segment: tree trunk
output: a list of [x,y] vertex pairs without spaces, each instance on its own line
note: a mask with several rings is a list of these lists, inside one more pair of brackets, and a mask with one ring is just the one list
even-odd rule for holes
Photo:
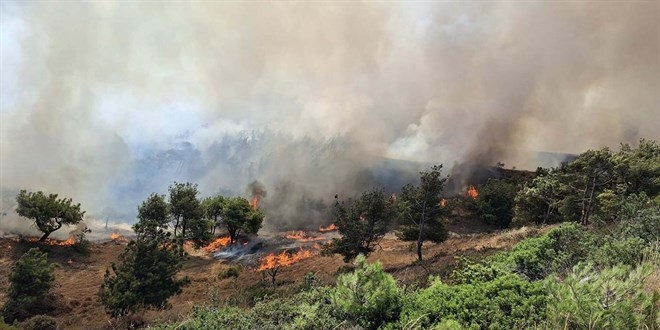
[[552,213],[552,206],[549,204],[542,224],[545,225],[547,222],[549,218]]
[[176,222],[174,228],[174,234],[175,238],[177,234],[177,230],[179,226],[179,221],[180,219],[178,215],[176,218]]
[[[591,183],[590,187],[585,188],[585,197],[583,201],[583,207],[582,212],[581,223],[582,225],[586,225],[588,224],[588,220],[592,206],[593,202],[593,198],[595,191],[595,183],[596,179],[595,177],[591,179]],[[588,196],[587,198],[587,193],[589,190]]]
[[49,232],[45,232],[43,236],[39,239],[39,242],[44,242],[53,231],[47,231]]
[[423,205],[422,216],[420,220],[418,236],[417,245],[417,250],[418,260],[421,261],[423,260],[422,252],[422,248],[424,239],[424,232],[425,208],[425,201]]

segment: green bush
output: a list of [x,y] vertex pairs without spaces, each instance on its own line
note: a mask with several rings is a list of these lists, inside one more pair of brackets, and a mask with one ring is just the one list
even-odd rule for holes
[[648,267],[639,267],[632,269],[622,265],[598,271],[590,264],[581,264],[576,266],[571,274],[562,280],[555,276],[548,279],[546,287],[549,294],[546,327],[555,329],[657,329],[659,325],[657,308],[660,297],[656,294],[652,295],[646,294],[643,288],[644,279],[648,274]]
[[501,228],[508,228],[514,215],[513,213],[514,201],[517,193],[520,188],[517,184],[505,180],[497,179],[492,179],[479,188],[479,194],[475,202],[478,214],[483,218],[486,223],[495,225]]
[[527,239],[515,245],[510,252],[500,255],[500,261],[507,265],[510,269],[530,280],[539,280],[544,278],[551,273],[556,271],[565,272],[570,270],[572,266],[581,261],[585,260],[589,252],[591,236],[583,227],[574,223],[570,223],[554,229],[539,237]]
[[475,262],[462,257],[457,257],[457,266],[450,275],[450,279],[453,284],[466,284],[491,281],[496,278],[511,273],[496,263],[488,261]]
[[339,317],[352,321],[356,324],[368,329],[376,329],[384,323],[394,320],[399,316],[401,293],[394,278],[389,274],[384,272],[380,263],[368,264],[364,255],[359,255],[355,262],[356,268],[353,273],[343,274],[338,278],[336,287],[331,294],[332,303],[340,313]]
[[23,320],[32,315],[38,314],[49,311],[52,307],[52,302],[48,295],[54,281],[54,271],[55,265],[48,262],[46,253],[41,252],[38,248],[31,248],[13,265],[9,278],[10,286],[8,292],[7,301],[3,307],[2,311],[2,315],[6,321],[11,323],[15,320]]
[[[453,320],[470,329],[505,329],[528,328],[540,322],[545,317],[546,292],[541,282],[528,282],[515,275],[506,275],[487,282],[476,282],[471,284],[449,285],[442,283],[439,279],[434,281],[429,288],[422,290],[404,304],[398,325],[392,328],[427,329],[445,320]],[[447,321],[447,327],[453,322]]]
[[226,279],[232,277],[237,279],[242,269],[243,268],[239,265],[234,265],[236,266],[231,266],[228,268],[222,271],[217,276],[221,279]]

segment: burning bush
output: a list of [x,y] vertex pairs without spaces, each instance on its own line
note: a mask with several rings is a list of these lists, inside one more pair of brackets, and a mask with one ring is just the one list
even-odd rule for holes
[[271,278],[273,286],[275,285],[276,281],[276,277],[281,268],[284,267],[289,266],[302,260],[313,256],[314,255],[313,251],[301,249],[297,252],[290,255],[287,251],[283,251],[278,254],[272,253],[268,255],[263,259],[258,271],[265,271]]

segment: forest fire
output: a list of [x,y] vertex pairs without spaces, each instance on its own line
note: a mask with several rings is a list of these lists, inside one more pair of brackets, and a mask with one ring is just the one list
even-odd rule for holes
[[294,264],[300,261],[311,257],[316,254],[310,250],[300,249],[297,253],[290,254],[285,250],[279,253],[280,254],[271,253],[262,259],[262,261],[258,271],[262,271],[272,269],[289,266]]
[[306,242],[319,240],[323,240],[325,238],[323,237],[318,237],[310,236],[306,233],[302,231],[294,231],[285,235],[286,238],[289,239],[295,240],[301,242]]
[[215,240],[208,245],[203,248],[206,252],[210,252],[208,253],[214,252],[221,248],[226,246],[229,245],[230,241],[230,237],[226,236],[227,237],[220,237]]
[[337,230],[339,228],[334,224],[330,224],[329,226],[325,227],[319,226],[319,232],[328,232]]
[[473,186],[470,186],[467,188],[466,195],[469,197],[473,199],[475,199],[477,198],[479,194],[477,188]]
[[250,202],[250,204],[253,210],[257,210],[259,202],[259,197],[257,196],[253,196]]
[[45,244],[53,246],[72,246],[76,244],[74,235],[70,235],[67,240],[61,240],[63,241],[52,239],[46,239],[44,242]]
[[117,243],[126,243],[130,242],[130,240],[129,238],[118,234],[119,233],[113,232],[110,236],[111,241]]

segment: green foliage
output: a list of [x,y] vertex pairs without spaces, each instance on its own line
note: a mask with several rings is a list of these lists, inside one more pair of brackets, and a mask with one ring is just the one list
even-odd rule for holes
[[58,330],[59,328],[58,323],[56,319],[50,316],[44,315],[37,315],[25,321],[20,324],[21,329],[26,330]]
[[429,288],[420,291],[413,298],[404,304],[400,320],[395,328],[418,329],[427,329],[444,320],[454,320],[454,322],[447,321],[443,326],[457,329],[456,322],[469,329],[519,329],[531,328],[545,317],[546,293],[541,282],[528,282],[515,275],[506,275],[487,282],[477,282],[450,286],[438,280],[434,281]]
[[174,233],[176,237],[177,229],[181,229],[181,236],[185,239],[189,239],[199,246],[206,244],[212,236],[204,234],[210,230],[208,222],[203,220],[203,210],[198,196],[199,192],[196,184],[188,183],[175,183],[169,187],[169,200],[170,210],[174,224]]
[[343,201],[336,200],[335,205],[335,214],[334,223],[338,228],[341,238],[334,238],[331,243],[327,244],[324,249],[324,254],[340,254],[344,257],[344,261],[348,262],[360,254],[367,255],[374,251],[375,247],[382,238],[388,232],[388,227],[395,218],[395,212],[392,200],[385,197],[384,191],[375,189],[368,192],[363,193],[358,199],[348,202],[349,206]]
[[309,291],[313,289],[317,288],[323,285],[321,278],[319,278],[317,274],[313,272],[308,272],[303,279],[303,283],[301,287],[302,292],[303,291]]
[[632,270],[626,266],[619,266],[597,271],[589,264],[577,265],[572,273],[562,280],[556,277],[549,278],[547,282],[548,297],[548,311],[546,324],[547,328],[562,329],[657,329],[657,310],[658,296],[645,293],[643,289],[644,278],[648,275],[648,269],[641,267]]
[[554,271],[565,272],[578,262],[584,260],[588,254],[590,235],[577,225],[573,224],[567,224],[556,228],[539,237],[527,239],[515,245],[511,251],[501,256],[501,261],[516,273],[521,275],[530,280],[537,280],[542,279]]
[[441,177],[441,173],[442,165],[432,166],[430,170],[424,172],[420,172],[420,186],[407,185],[402,188],[401,196],[397,202],[401,215],[401,221],[396,234],[399,239],[406,241],[417,241],[417,248],[418,260],[423,260],[422,251],[423,242],[427,240],[438,243],[444,241],[447,237],[447,232],[442,220],[447,211],[441,207],[440,202],[444,185],[447,179]]
[[169,234],[159,230],[156,236],[149,239],[142,239],[131,241],[119,257],[120,264],[112,264],[111,270],[107,270],[100,291],[101,300],[106,309],[107,313],[114,317],[123,316],[136,311],[141,308],[154,308],[161,309],[169,307],[167,301],[169,297],[181,293],[183,287],[189,283],[189,278],[175,279],[176,275],[181,268],[182,250],[169,238]]
[[44,241],[51,233],[59,229],[64,225],[75,225],[82,221],[85,212],[80,210],[80,204],[72,204],[72,199],[58,199],[58,194],[50,194],[47,196],[41,191],[35,192],[28,192],[25,190],[21,190],[16,199],[18,204],[16,211],[19,215],[33,220],[36,227],[44,234],[39,241]]
[[169,206],[164,195],[159,195],[155,193],[152,193],[147,200],[143,201],[141,205],[138,208],[138,222],[133,226],[133,230],[135,231],[139,238],[145,237],[151,237],[156,234],[160,230],[167,230],[170,214]]
[[5,320],[11,323],[15,320],[22,320],[32,315],[38,314],[51,308],[48,294],[54,282],[54,271],[55,265],[48,262],[46,253],[41,252],[38,248],[32,248],[25,253],[21,257],[12,267],[8,278],[10,285],[7,296],[7,301],[3,307],[2,314]]
[[496,225],[501,228],[507,228],[510,224],[513,217],[513,210],[514,200],[519,189],[519,187],[516,183],[500,179],[490,179],[487,183],[480,187],[478,196],[476,200],[476,206],[478,213],[487,223]]
[[462,257],[457,257],[457,268],[452,271],[450,278],[453,284],[468,284],[480,282],[487,282],[510,273],[510,271],[505,269],[499,264],[494,262],[488,261],[475,262]]
[[217,276],[221,279],[226,279],[232,277],[237,279],[240,274],[241,270],[242,272],[242,267],[239,265],[235,265],[227,268],[222,271]]
[[537,171],[538,175],[524,187],[518,191],[514,199],[514,214],[513,222],[517,224],[524,224],[528,222],[533,222],[539,224],[554,223],[562,220],[558,211],[564,187],[561,184],[558,178],[554,175],[548,175],[543,171]]
[[226,199],[223,211],[223,225],[226,227],[230,237],[230,243],[233,244],[240,233],[242,232],[246,234],[256,234],[261,227],[265,215],[260,210],[253,210],[248,200],[241,197],[232,198]]
[[216,227],[221,225],[220,219],[223,215],[226,202],[226,198],[218,195],[219,196],[208,197],[203,200],[201,204],[203,211],[205,218],[212,221],[213,234]]
[[355,261],[356,268],[353,273],[340,275],[337,281],[337,285],[331,294],[331,302],[340,312],[343,319],[351,320],[362,327],[369,329],[375,329],[387,322],[395,320],[398,316],[400,307],[401,293],[392,276],[384,272],[380,263],[368,264],[364,255],[359,255]]

